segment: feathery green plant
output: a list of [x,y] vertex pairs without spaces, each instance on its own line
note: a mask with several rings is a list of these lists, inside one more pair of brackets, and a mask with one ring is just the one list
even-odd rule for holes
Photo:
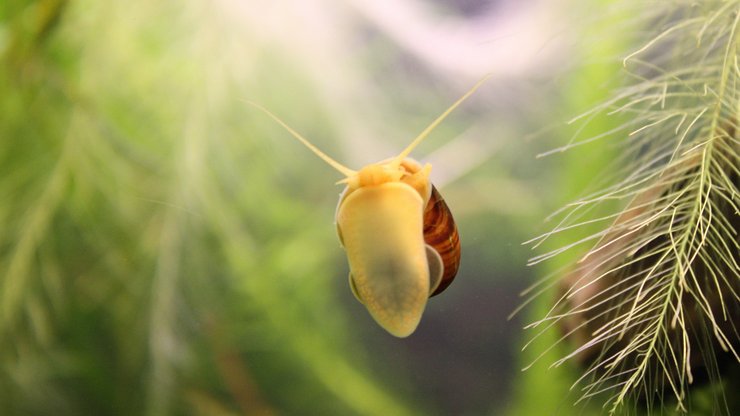
[[[622,156],[604,168],[612,179],[607,185],[561,209],[562,219],[553,230],[532,241],[538,245],[554,235],[566,235],[581,227],[603,224],[603,230],[532,259],[532,265],[579,246],[591,245],[575,264],[560,273],[559,296],[547,315],[530,327],[560,328],[562,341],[571,340],[576,348],[553,365],[575,360],[586,369],[576,383],[581,385],[583,402],[600,398],[611,414],[625,409],[630,398],[635,408],[662,409],[674,401],[678,413],[692,410],[692,392],[702,379],[717,383],[710,392],[712,412],[729,413],[738,405],[727,401],[727,384],[721,384],[727,370],[736,372],[740,357],[740,279],[738,233],[739,214],[738,191],[739,169],[740,65],[739,1],[677,1],[639,3],[628,11],[636,18],[629,22],[639,47],[623,59],[630,80],[612,98],[572,120],[586,124],[599,117],[618,117],[619,127],[584,140],[575,140],[557,151],[561,151],[597,140],[616,140]],[[597,214],[615,202],[623,206],[618,213]]]

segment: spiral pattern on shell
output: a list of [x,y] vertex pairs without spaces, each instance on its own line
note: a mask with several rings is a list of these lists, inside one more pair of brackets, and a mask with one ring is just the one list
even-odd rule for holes
[[449,208],[440,194],[434,186],[432,186],[431,195],[429,200],[425,208],[423,220],[424,225],[423,230],[424,239],[426,243],[434,248],[440,255],[444,264],[444,270],[441,282],[437,288],[430,296],[434,296],[442,292],[449,286],[456,276],[460,263],[461,249],[459,236],[456,225]]

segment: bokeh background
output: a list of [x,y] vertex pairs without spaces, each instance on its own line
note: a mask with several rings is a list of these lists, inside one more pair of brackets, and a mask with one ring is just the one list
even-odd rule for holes
[[[619,17],[605,12],[605,2],[554,0],[331,1],[251,0],[172,1],[2,0],[0,16],[0,415],[200,414],[205,415],[518,415],[569,412],[568,377],[545,361],[521,372],[540,353],[536,346],[520,352],[530,335],[521,329],[547,306],[535,304],[510,317],[523,300],[519,293],[558,265],[527,267],[527,259],[544,249],[521,244],[552,227],[544,217],[583,190],[611,151],[600,143],[540,159],[536,156],[609,125],[592,122],[585,131],[565,123],[608,95],[617,73],[620,47],[630,40],[598,31]],[[392,156],[486,73],[493,77],[413,152],[416,159],[433,164],[432,178],[454,213],[463,243],[462,266],[452,287],[430,301],[418,331],[406,340],[395,339],[378,327],[352,295],[347,282],[348,267],[332,224],[340,176],[246,100],[263,104],[337,160],[354,168]]]

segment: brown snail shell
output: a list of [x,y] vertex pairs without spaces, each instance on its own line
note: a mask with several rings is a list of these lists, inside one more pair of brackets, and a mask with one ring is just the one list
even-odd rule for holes
[[457,228],[449,208],[436,188],[432,184],[431,195],[425,208],[423,220],[423,232],[425,242],[436,250],[443,260],[444,268],[441,282],[436,289],[429,297],[434,296],[445,290],[453,281],[457,273],[460,264],[461,250],[459,235]]

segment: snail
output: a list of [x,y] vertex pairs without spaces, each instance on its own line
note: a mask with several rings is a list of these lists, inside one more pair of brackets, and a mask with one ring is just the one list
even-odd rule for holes
[[377,323],[392,335],[402,338],[411,335],[419,324],[428,299],[444,291],[453,280],[459,268],[461,251],[458,231],[448,206],[430,180],[431,164],[422,165],[408,156],[419,143],[458,106],[478,89],[489,77],[484,77],[426,128],[399,155],[377,163],[370,164],[356,171],[349,168],[329,157],[274,114],[257,103],[246,101],[270,117],[324,161],[346,177],[338,183],[347,185],[341,194],[336,211],[336,227],[340,242],[346,253],[350,267],[349,283],[354,296],[364,305]]

